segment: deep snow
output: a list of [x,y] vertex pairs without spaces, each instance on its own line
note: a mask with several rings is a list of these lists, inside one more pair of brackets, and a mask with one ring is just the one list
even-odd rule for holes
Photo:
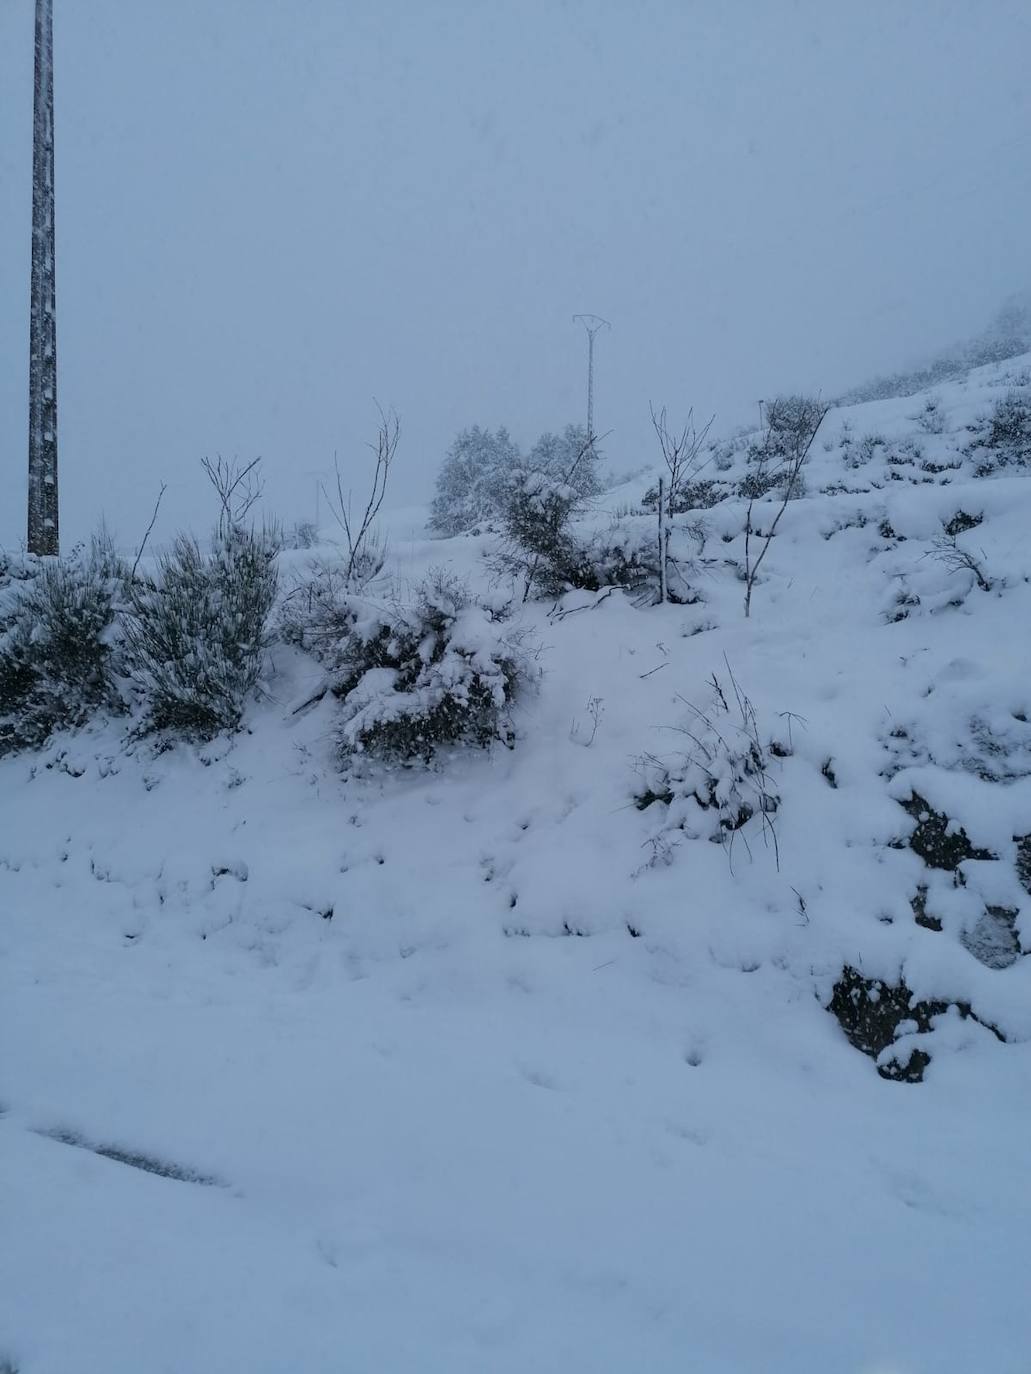
[[[1022,950],[1031,949],[1031,900],[1017,879],[1015,837],[1031,832],[1031,599],[1025,553],[1031,483],[1024,474],[974,478],[964,430],[1004,387],[1026,385],[1030,356],[938,389],[947,424],[932,436],[917,424],[922,396],[830,413],[808,473],[809,495],[788,507],[746,622],[739,579],[741,503],[708,510],[694,606],[642,607],[623,594],[525,608],[543,644],[541,689],[519,706],[517,747],[444,759],[437,771],[342,779],[333,763],[334,704],[294,715],[320,670],[282,647],[246,735],[202,749],[128,747],[116,721],[0,764],[0,1356],[24,1374],[232,1371],[677,1371],[816,1374],[1023,1374],[1031,1369],[1031,1050],[1031,960],[988,968],[968,947],[987,905],[1012,910]],[[753,821],[728,849],[675,828],[663,804],[636,809],[642,755],[676,756],[682,725],[728,666],[787,755],[775,761],[777,857]],[[950,1011],[921,1042],[933,1056],[923,1084],[885,1082],[824,1009],[844,964],[931,998],[966,1001],[1007,1040]],[[914,822],[900,804],[916,791],[996,857],[962,864],[963,885],[905,847]],[[446,562],[481,584],[488,537],[434,542],[394,535],[390,566],[404,580]],[[959,538],[991,574],[990,592],[934,557],[934,541],[959,510],[982,518]],[[650,473],[607,494],[591,518],[599,528],[650,484]],[[842,423],[890,441],[850,467]],[[166,1164],[205,1182],[163,1176],[95,1149]],[[921,886],[942,930],[918,925],[910,901]],[[902,438],[920,442],[922,458],[896,463]]]

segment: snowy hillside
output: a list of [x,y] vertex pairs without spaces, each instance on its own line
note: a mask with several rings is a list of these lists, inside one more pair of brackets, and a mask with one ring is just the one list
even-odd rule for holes
[[[1023,1374],[1031,1367],[1031,1185],[1031,568],[1031,473],[989,420],[1000,397],[1031,398],[1031,354],[919,395],[830,411],[805,469],[805,495],[786,504],[745,620],[741,579],[748,435],[719,442],[705,471],[706,506],[683,517],[685,604],[660,606],[609,588],[527,603],[516,614],[539,647],[540,683],[516,702],[513,746],[439,755],[432,768],[341,774],[336,755],[340,704],[329,694],[309,707],[323,669],[296,647],[273,648],[266,695],[239,736],[161,751],[114,717],[0,762],[0,1363],[23,1374],[191,1374],[195,1371],[513,1374],[644,1370],[720,1374]],[[407,584],[444,565],[485,589],[494,535],[411,540],[409,510],[394,518],[387,572]],[[604,493],[585,529],[650,531],[655,516],[637,513],[654,471]],[[775,493],[757,505],[760,531],[778,507]],[[283,560],[300,574],[312,554],[294,550]]]

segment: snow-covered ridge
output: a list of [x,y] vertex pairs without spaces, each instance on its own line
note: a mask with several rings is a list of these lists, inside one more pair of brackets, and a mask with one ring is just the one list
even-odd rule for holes
[[[333,699],[296,714],[321,672],[303,653],[276,648],[268,688],[238,738],[158,753],[110,721],[0,764],[0,1211],[17,1242],[0,1259],[0,1356],[27,1374],[82,1368],[178,1370],[808,1370],[1017,1373],[1031,1343],[1025,1293],[1031,1216],[1025,1179],[1031,1072],[1031,724],[1031,588],[1026,553],[1031,475],[1017,464],[992,467],[976,442],[998,396],[1031,391],[1031,354],[920,395],[831,410],[810,456],[804,496],[788,504],[745,620],[740,576],[747,438],[721,445],[704,475],[724,488],[691,541],[693,604],[648,606],[621,592],[526,605],[520,617],[543,645],[541,687],[518,702],[515,747],[443,758],[436,769],[345,779],[335,765]],[[444,564],[479,586],[492,538],[406,539],[407,513],[390,538],[392,574],[411,582]],[[720,805],[758,796],[742,770],[755,732],[771,807],[732,829],[698,799],[698,741],[710,748]],[[654,472],[604,494],[584,528],[630,523]],[[888,1008],[889,1042],[860,1054],[844,1033],[851,1005],[856,1043],[877,1033],[872,1007]],[[883,1078],[913,1065],[924,1081],[909,1086]],[[902,986],[914,1014],[889,1013]]]

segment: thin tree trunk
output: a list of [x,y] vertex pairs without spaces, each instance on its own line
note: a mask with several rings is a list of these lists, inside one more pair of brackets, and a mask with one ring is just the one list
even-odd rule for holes
[[664,478],[660,476],[658,486],[658,529],[660,576],[660,603],[665,604],[668,599],[668,535],[666,501],[666,486]]

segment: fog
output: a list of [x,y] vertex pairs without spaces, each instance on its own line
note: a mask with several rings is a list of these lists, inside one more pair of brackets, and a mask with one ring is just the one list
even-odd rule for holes
[[[867,0],[573,3],[340,0],[55,0],[55,52],[60,452],[64,544],[84,535],[105,511],[123,542],[136,542],[162,480],[169,485],[159,535],[212,514],[199,463],[205,453],[265,458],[268,505],[286,520],[312,513],[317,475],[339,461],[360,482],[363,445],[376,432],[376,400],[399,411],[404,429],[391,503],[424,502],[443,452],[460,426],[506,424],[522,444],[585,414],[585,337],[571,316],[592,310],[613,323],[598,339],[595,418],[610,465],[621,471],[654,458],[648,401],[717,416],[717,432],[755,415],[755,401],[787,387],[834,392],[978,329],[1008,292],[1029,280],[1031,5],[995,0],[905,5]],[[25,497],[33,20],[31,0],[0,0],[0,544],[21,541]]]

